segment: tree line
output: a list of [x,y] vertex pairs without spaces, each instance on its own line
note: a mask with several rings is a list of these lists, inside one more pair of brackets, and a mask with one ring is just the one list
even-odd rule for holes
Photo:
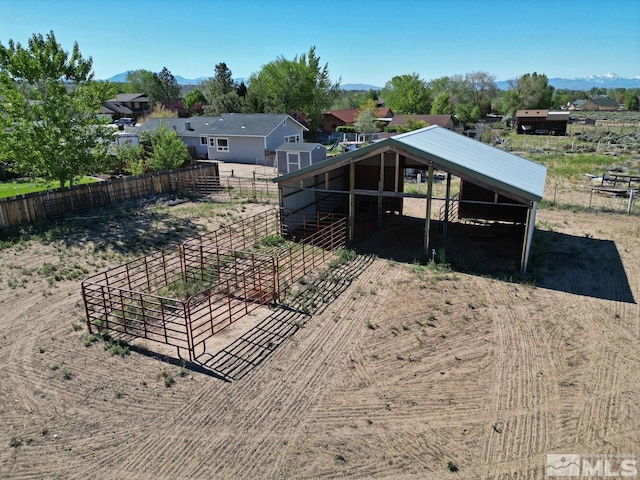
[[[166,67],[157,73],[146,70],[130,71],[122,84],[94,80],[92,57],[82,57],[77,42],[70,52],[65,51],[51,31],[48,35],[34,34],[25,46],[10,40],[6,46],[0,43],[0,168],[27,176],[59,181],[61,185],[84,175],[109,169],[137,173],[154,169],[175,168],[187,160],[186,148],[172,131],[162,130],[142,139],[142,145],[134,149],[114,149],[112,145],[114,133],[96,114],[104,102],[118,93],[145,93],[153,107],[152,116],[185,116],[240,112],[251,113],[288,113],[314,133],[318,131],[322,114],[330,109],[351,108],[361,109],[355,127],[365,133],[377,129],[374,112],[381,100],[397,114],[450,114],[458,124],[471,125],[489,113],[500,113],[508,120],[521,108],[558,108],[586,93],[553,89],[545,74],[527,73],[512,81],[507,91],[497,89],[494,75],[482,71],[443,77],[428,81],[415,73],[393,76],[380,91],[348,92],[340,90],[340,81],[332,81],[327,63],[322,64],[314,46],[291,59],[280,57],[264,65],[249,77],[247,83],[234,81],[230,68],[223,61],[215,65],[213,75],[184,96],[174,76]],[[638,110],[640,90],[616,89],[607,93],[631,110]],[[418,124],[406,128],[418,128]]]
[[[415,73],[393,76],[380,91],[357,92],[340,90],[340,82],[331,82],[327,64],[322,65],[313,46],[308,52],[289,60],[281,57],[263,66],[258,72],[251,75],[247,84],[234,82],[230,68],[223,61],[215,66],[214,76],[199,84],[183,98],[176,80],[166,68],[158,74],[142,70],[129,72],[126,82],[118,86],[123,92],[146,92],[152,105],[158,104],[175,116],[210,115],[235,112],[254,113],[290,113],[313,132],[317,130],[323,112],[340,109],[360,109],[362,113],[374,110],[381,102],[397,114],[450,114],[458,124],[471,126],[489,113],[502,115],[508,123],[518,109],[558,109],[566,107],[569,102],[606,94],[628,110],[638,110],[640,105],[640,89],[605,89],[596,87],[588,91],[557,89],[549,85],[547,76],[536,72],[528,73],[510,81],[508,90],[499,90],[494,75],[481,71],[471,72],[464,75],[446,76],[427,81]],[[173,92],[173,97],[167,98],[165,92]]]

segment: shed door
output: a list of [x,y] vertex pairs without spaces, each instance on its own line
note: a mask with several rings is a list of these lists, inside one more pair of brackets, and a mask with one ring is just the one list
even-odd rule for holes
[[300,156],[298,152],[287,152],[287,173],[289,173],[297,170],[300,169]]

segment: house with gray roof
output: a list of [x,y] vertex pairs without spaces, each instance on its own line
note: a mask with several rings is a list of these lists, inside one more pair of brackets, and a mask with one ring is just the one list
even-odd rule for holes
[[156,130],[163,126],[174,130],[187,146],[195,158],[250,164],[266,165],[274,156],[276,149],[284,143],[303,143],[303,133],[309,130],[288,114],[252,114],[226,113],[215,116],[198,116],[187,118],[152,118],[138,128],[138,132]]

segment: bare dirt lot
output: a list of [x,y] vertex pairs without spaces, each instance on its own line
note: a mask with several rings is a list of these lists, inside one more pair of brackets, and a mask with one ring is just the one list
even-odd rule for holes
[[[547,453],[640,454],[640,260],[640,222],[637,216],[553,210],[539,210],[536,267],[541,280],[535,285],[362,256],[352,262],[350,279],[332,300],[274,347],[270,354],[230,381],[135,351],[121,356],[101,342],[88,341],[80,290],[81,277],[152,250],[180,241],[270,206],[246,203],[186,203],[158,201],[75,219],[76,227],[53,226],[44,233],[0,251],[0,478],[224,479],[267,478],[545,478]],[[221,351],[236,341],[241,332],[230,328],[215,339]]]

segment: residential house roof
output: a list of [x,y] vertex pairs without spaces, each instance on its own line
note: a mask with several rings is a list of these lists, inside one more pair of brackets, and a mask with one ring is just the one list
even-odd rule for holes
[[619,106],[618,101],[617,103],[615,99],[605,96],[600,96],[596,97],[592,97],[591,101],[601,107],[615,107],[617,108]]
[[549,112],[547,109],[525,109],[516,111],[516,118],[546,118]]
[[119,102],[107,101],[100,107],[99,113],[104,114],[110,114],[117,113],[123,115],[129,115],[133,113],[133,112],[128,106],[123,104]]
[[475,182],[518,200],[529,201],[540,201],[543,197],[547,168],[542,165],[469,138],[439,126],[434,125],[422,129],[393,136],[376,143],[339,155],[274,179],[277,183],[294,181],[299,177],[307,176],[326,171],[346,165],[386,148],[398,151],[404,151],[407,155],[420,159],[426,163],[432,162],[437,168],[450,172],[464,179]]
[[153,130],[163,125],[169,128],[173,128],[180,136],[200,136],[204,135],[233,136],[257,136],[264,137],[268,135],[283,122],[293,122],[305,131],[309,130],[288,114],[252,114],[226,113],[216,116],[207,117],[203,116],[196,116],[188,118],[152,118],[138,128],[139,131]]
[[570,112],[564,111],[551,111],[544,109],[530,109],[526,110],[518,110],[516,113],[516,119],[540,119],[560,121],[566,120],[568,121],[570,116]]
[[148,102],[148,98],[146,94],[140,93],[133,93],[129,94],[118,94],[114,99],[109,99],[108,102],[123,102],[127,103],[136,102]]
[[[361,110],[359,109],[345,109],[341,110],[333,110],[325,113],[325,115],[332,115],[342,121],[346,124],[354,124]],[[394,115],[391,109],[384,107],[375,110],[375,114],[376,118],[383,118],[387,119],[393,117]]]

